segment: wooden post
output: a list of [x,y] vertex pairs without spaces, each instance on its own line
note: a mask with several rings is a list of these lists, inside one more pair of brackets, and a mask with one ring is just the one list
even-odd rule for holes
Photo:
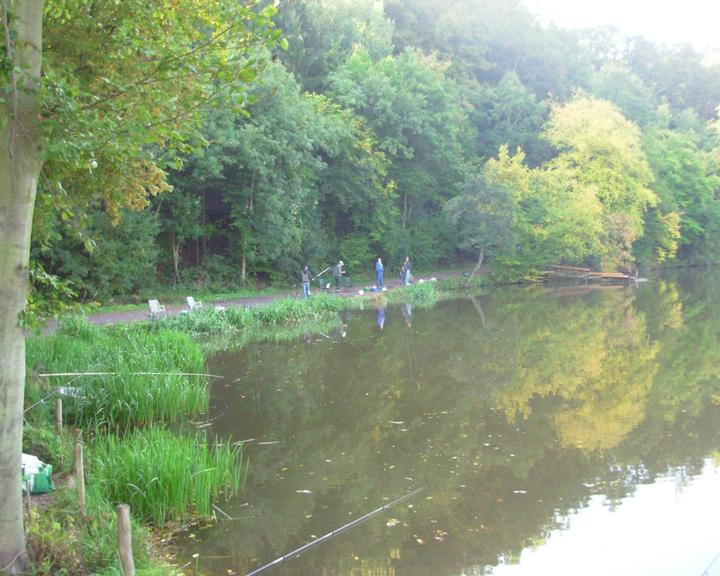
[[126,504],[121,504],[116,507],[117,519],[118,546],[122,569],[123,576],[135,576],[135,569],[132,548],[131,528],[130,517],[130,507]]
[[29,528],[32,520],[32,515],[31,492],[31,483],[29,479],[25,482],[26,495],[27,517],[27,522],[26,529]]
[[62,430],[62,422],[63,418],[62,409],[62,398],[58,397],[55,400],[55,425],[57,433],[60,434]]
[[85,490],[84,475],[83,452],[82,442],[78,441],[75,445],[75,470],[79,504],[80,506],[81,515],[85,516],[86,511]]

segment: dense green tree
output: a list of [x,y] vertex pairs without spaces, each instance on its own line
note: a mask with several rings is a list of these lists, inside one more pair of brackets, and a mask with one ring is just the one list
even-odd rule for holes
[[629,44],[625,58],[632,71],[636,74],[661,97],[667,100],[672,107],[681,110],[692,107],[705,121],[715,117],[717,103],[720,99],[720,66],[716,64],[711,66],[703,65],[703,56],[694,50],[690,45],[668,46],[656,45],[643,38],[634,38]]
[[508,72],[497,85],[481,84],[469,90],[468,98],[472,104],[471,118],[477,134],[477,155],[481,158],[489,158],[495,156],[502,145],[506,145],[511,150],[522,148],[530,165],[537,165],[546,160],[549,153],[549,146],[540,137],[541,128],[548,119],[549,109],[546,103],[537,99],[522,83],[516,73]]
[[224,235],[231,262],[238,267],[243,282],[251,271],[267,275],[292,274],[309,259],[322,259],[339,248],[323,242],[321,226],[336,233],[336,238],[362,231],[372,239],[373,231],[369,227],[375,205],[380,206],[385,196],[383,178],[384,164],[358,122],[324,97],[302,93],[297,83],[281,64],[273,64],[267,68],[254,90],[255,102],[249,109],[250,117],[239,116],[230,112],[218,112],[209,117],[204,128],[209,145],[203,152],[189,159],[186,170],[178,176],[194,194],[217,198],[223,207],[214,221],[217,230]]
[[[393,256],[397,257],[411,251],[419,262],[430,263],[442,254],[434,242],[425,243],[422,251],[419,243],[413,243],[413,228],[426,219],[436,214],[442,201],[453,196],[464,174],[468,136],[465,116],[457,86],[445,76],[443,65],[432,57],[426,57],[414,50],[407,50],[395,57],[374,62],[367,51],[360,49],[354,53],[332,77],[330,94],[333,99],[362,117],[373,135],[379,149],[384,152],[390,162],[389,176],[395,184],[399,203],[397,207],[400,217]],[[438,239],[438,230],[427,230]]]
[[114,225],[109,215],[102,211],[95,211],[89,218],[84,232],[91,241],[91,250],[87,250],[84,243],[71,232],[61,238],[54,249],[39,257],[39,261],[69,282],[82,299],[106,299],[114,296],[132,294],[154,284],[159,253],[157,238],[160,228],[156,214],[150,211],[135,211],[124,209],[120,212],[122,225]]
[[373,59],[384,58],[392,53],[393,24],[384,14],[379,3],[374,0],[334,0],[330,2],[323,0],[283,0],[279,5],[278,24],[288,42],[288,50],[281,54],[282,60],[304,88],[309,91],[323,91],[327,86],[329,77],[352,53],[356,47],[364,47]]
[[444,207],[451,223],[457,230],[461,242],[460,246],[477,254],[477,261],[470,276],[474,276],[482,267],[486,253],[496,257],[512,254],[518,241],[517,221],[519,214],[518,206],[522,198],[529,190],[529,172],[524,165],[524,157],[521,153],[513,157],[508,154],[507,147],[502,147],[497,160],[489,160],[482,171],[470,178],[463,188],[462,193],[449,200]]
[[545,134],[549,141],[560,150],[560,154],[548,165],[552,168],[574,171],[576,179],[582,188],[590,187],[603,208],[603,235],[600,256],[602,266],[607,269],[633,269],[631,250],[634,243],[643,234],[643,218],[646,210],[657,204],[657,197],[650,187],[652,174],[642,147],[638,128],[630,122],[610,103],[580,95],[564,106],[556,106],[545,129]]
[[[716,197],[720,186],[720,176],[710,154],[701,148],[700,137],[694,132],[680,132],[658,125],[647,130],[644,139],[644,147],[654,174],[653,188],[660,200],[658,206],[648,214],[646,221],[646,236],[638,247],[640,254],[644,253],[646,262],[662,261],[674,257],[678,251],[684,260],[692,262],[714,262],[718,258],[720,247],[717,242],[720,219],[720,200]],[[669,219],[673,222],[673,226],[658,226],[657,221]],[[646,254],[654,249],[655,254]]]
[[183,183],[178,183],[170,193],[163,195],[159,202],[162,226],[168,242],[172,259],[173,281],[178,284],[181,280],[179,269],[181,257],[181,251],[185,243],[190,240],[197,240],[201,232],[201,217],[202,207],[200,197],[187,190]]
[[593,77],[591,84],[592,93],[599,98],[612,102],[618,107],[625,117],[642,127],[646,126],[656,118],[656,110],[659,104],[658,99],[639,77],[623,66],[616,64],[606,64]]

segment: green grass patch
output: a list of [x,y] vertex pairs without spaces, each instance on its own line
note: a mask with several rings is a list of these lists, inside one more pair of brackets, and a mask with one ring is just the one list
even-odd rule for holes
[[[63,408],[65,421],[87,429],[125,430],[135,426],[145,426],[160,422],[176,422],[207,409],[209,398],[206,377],[181,375],[177,373],[204,373],[205,359],[200,347],[189,335],[162,329],[157,330],[144,326],[133,326],[105,328],[93,326],[83,320],[71,319],[60,326],[56,334],[31,338],[27,342],[26,361],[29,373],[81,373],[104,372],[112,375],[72,377],[56,377],[43,379],[43,386],[29,386],[27,390],[36,396],[46,394],[56,386],[64,385]],[[138,372],[154,372],[166,375],[139,375]]]
[[164,320],[155,323],[155,325],[195,335],[223,335],[247,329],[287,325],[310,320],[320,320],[331,314],[360,305],[358,299],[334,296],[327,294],[318,294],[309,299],[295,298],[281,298],[265,305],[243,308],[229,308],[223,311],[208,309],[197,310],[191,313],[171,316]]
[[409,286],[396,289],[387,293],[387,300],[391,303],[407,303],[420,308],[433,306],[439,300],[439,293],[435,286],[436,282],[426,282],[422,283],[416,283]]
[[183,521],[192,518],[209,517],[212,513],[212,501],[222,496],[230,496],[239,492],[243,479],[242,451],[240,446],[233,446],[228,443],[209,446],[205,435],[201,433],[193,435],[176,435],[161,427],[135,431],[123,437],[110,435],[96,437],[89,447],[88,476],[108,501],[128,503],[135,517],[162,526],[171,521]]

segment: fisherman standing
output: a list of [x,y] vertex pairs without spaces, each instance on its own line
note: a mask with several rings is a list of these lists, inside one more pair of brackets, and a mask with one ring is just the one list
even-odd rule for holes
[[300,274],[304,297],[306,300],[310,294],[310,286],[311,276],[309,268],[306,264],[302,269]]
[[342,260],[339,260],[337,264],[333,267],[332,274],[334,278],[335,282],[335,286],[336,292],[340,292],[340,278],[345,272],[343,269],[344,264]]
[[382,261],[379,256],[375,265],[376,277],[376,282],[378,291],[382,291],[383,287],[384,265],[383,267]]
[[411,274],[411,262],[409,256],[406,256],[406,258],[401,269],[400,276],[401,284],[406,286],[410,285],[412,277]]

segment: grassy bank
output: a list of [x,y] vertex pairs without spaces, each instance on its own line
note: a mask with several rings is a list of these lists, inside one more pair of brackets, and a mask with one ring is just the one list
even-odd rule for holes
[[[53,466],[58,490],[28,520],[28,547],[35,574],[119,574],[114,506],[120,502],[129,503],[134,517],[134,552],[139,575],[174,574],[174,569],[153,556],[150,532],[142,526],[149,523],[159,529],[167,523],[212,516],[212,501],[238,492],[244,475],[241,447],[211,445],[204,433],[184,434],[167,429],[208,408],[208,386],[206,377],[187,375],[204,373],[205,357],[199,345],[188,334],[146,324],[110,327],[93,327],[83,320],[70,319],[52,335],[29,338],[26,359],[29,379],[26,391],[26,407],[34,406],[26,414],[22,451],[36,455]],[[87,514],[80,517],[75,490],[63,487],[72,472],[74,429],[81,429],[85,446]],[[62,385],[64,431],[59,435],[53,430],[53,390]],[[52,372],[110,372],[106,375],[41,378],[37,374]]]

